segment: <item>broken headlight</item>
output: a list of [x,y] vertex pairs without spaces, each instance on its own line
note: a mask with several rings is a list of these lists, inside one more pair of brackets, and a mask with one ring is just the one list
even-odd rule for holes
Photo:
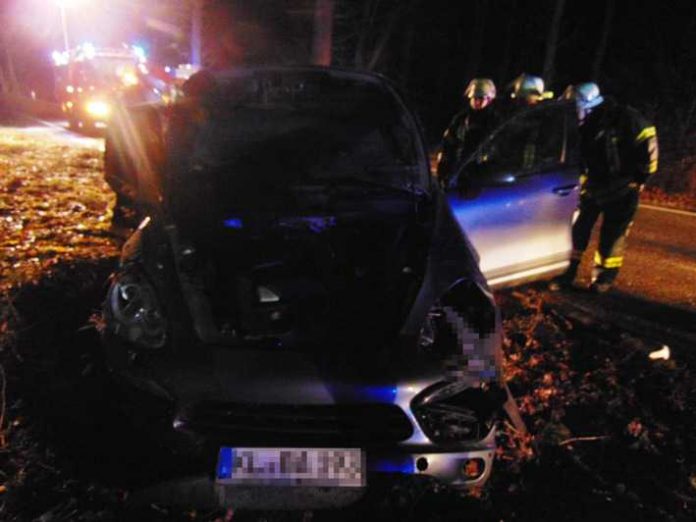
[[460,390],[445,383],[425,390],[414,399],[411,406],[417,420],[426,435],[434,442],[440,444],[454,444],[468,441],[479,440],[487,435],[492,428],[496,418],[496,414],[500,409],[506,398],[505,391],[496,384],[482,386],[475,388],[471,387]]
[[116,274],[110,286],[105,307],[107,326],[112,332],[127,341],[146,348],[154,349],[162,347],[166,340],[166,321],[158,301],[154,287],[150,284],[145,275],[138,270],[132,268]]

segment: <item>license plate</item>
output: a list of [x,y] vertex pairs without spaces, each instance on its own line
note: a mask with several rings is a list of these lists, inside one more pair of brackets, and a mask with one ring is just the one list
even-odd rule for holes
[[313,486],[330,487],[361,487],[365,485],[365,459],[362,450],[354,448],[236,448],[222,447],[219,453],[216,481],[220,484],[231,485]]

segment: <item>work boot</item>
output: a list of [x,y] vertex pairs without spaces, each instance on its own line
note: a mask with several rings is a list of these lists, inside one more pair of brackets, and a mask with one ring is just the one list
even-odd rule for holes
[[597,294],[603,294],[608,292],[611,288],[612,284],[610,283],[603,283],[593,282],[589,287],[590,292]]
[[593,293],[598,294],[602,294],[606,293],[611,289],[612,285],[618,274],[618,269],[603,269],[597,276],[593,281],[589,287],[589,290]]
[[580,262],[573,259],[564,273],[552,279],[548,284],[548,289],[553,292],[564,290],[568,290],[573,288],[573,283],[577,275]]

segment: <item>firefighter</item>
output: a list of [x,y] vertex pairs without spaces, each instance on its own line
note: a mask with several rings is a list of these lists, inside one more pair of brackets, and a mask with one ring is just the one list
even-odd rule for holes
[[573,250],[570,264],[565,273],[552,281],[549,287],[553,290],[570,287],[577,274],[583,252],[587,247],[592,230],[599,216],[603,218],[600,231],[599,248],[595,255],[590,290],[596,293],[603,293],[609,290],[616,278],[623,263],[626,241],[639,201],[639,195],[648,177],[657,171],[658,161],[658,148],[656,128],[634,109],[602,96],[596,83],[582,83],[566,91],[566,96],[575,99],[580,125],[581,145],[585,172],[581,179],[581,191],[578,216],[572,230]]
[[496,87],[493,81],[487,78],[477,78],[471,80],[464,91],[463,96],[467,101],[466,105],[455,115],[442,137],[441,151],[438,155],[437,174],[441,182],[445,186],[454,169],[474,151],[492,129],[496,119],[493,103],[496,97]]
[[[534,106],[546,99],[545,83],[541,77],[523,73],[518,76],[508,85],[507,90],[508,96],[504,98],[500,108],[500,112],[505,118],[510,117],[519,112]],[[540,128],[535,126],[525,138],[525,142],[522,147],[521,167],[526,170],[535,164],[537,157],[537,145]]]

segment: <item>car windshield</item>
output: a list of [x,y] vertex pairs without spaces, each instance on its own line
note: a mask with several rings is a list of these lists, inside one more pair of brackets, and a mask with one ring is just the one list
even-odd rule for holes
[[276,188],[310,184],[335,186],[345,184],[355,186],[406,190],[425,189],[427,179],[418,167],[417,133],[392,94],[378,84],[350,78],[338,77],[319,71],[314,72],[260,74],[222,81],[222,87],[206,99],[207,117],[193,138],[190,168],[216,177],[219,185],[228,188],[253,185],[271,186]]

